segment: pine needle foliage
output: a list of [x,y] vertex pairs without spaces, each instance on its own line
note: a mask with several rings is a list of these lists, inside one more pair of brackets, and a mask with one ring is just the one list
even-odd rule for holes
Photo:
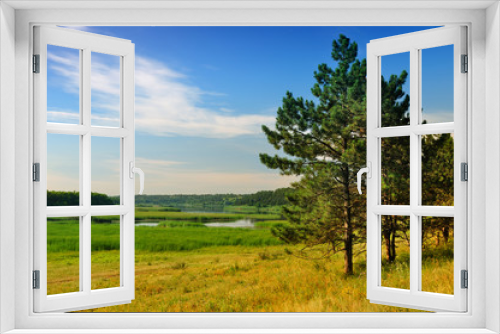
[[[320,64],[314,74],[316,82],[311,90],[315,100],[306,100],[301,97],[296,97],[290,92],[286,92],[282,106],[278,108],[274,130],[264,125],[262,128],[270,144],[277,150],[281,150],[285,155],[260,154],[260,161],[269,168],[279,170],[284,175],[299,175],[301,180],[291,186],[297,190],[287,197],[291,204],[283,208],[283,213],[290,223],[273,228],[273,234],[287,243],[305,245],[300,254],[306,256],[311,249],[323,249],[322,256],[329,257],[336,252],[344,252],[344,273],[349,275],[354,273],[353,261],[355,245],[366,243],[366,199],[364,195],[358,195],[356,188],[356,172],[366,164],[366,60],[358,59],[358,44],[341,34],[338,39],[333,41],[331,57],[336,67],[332,67],[327,64]],[[383,97],[383,108],[388,111],[382,122],[406,122],[408,118],[409,97],[402,90],[408,74],[404,71],[399,76],[393,75],[386,82],[382,77]]]

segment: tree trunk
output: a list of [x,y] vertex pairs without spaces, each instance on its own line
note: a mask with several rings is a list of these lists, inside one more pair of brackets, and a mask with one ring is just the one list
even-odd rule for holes
[[442,231],[443,235],[444,243],[447,244],[449,240],[449,226],[445,226]]
[[347,164],[343,164],[343,175],[344,197],[344,233],[343,237],[344,247],[344,273],[347,275],[353,275],[353,244],[352,237],[353,232],[351,212],[351,208],[349,188],[349,170]]
[[386,251],[386,258],[388,262],[392,262],[391,258],[392,260],[391,253],[392,253],[391,246],[391,241],[390,235],[391,237],[391,233],[390,229],[386,229],[388,230],[383,231],[384,240]]
[[397,223],[395,218],[391,218],[387,217],[387,225],[385,231],[383,231],[386,250],[387,260],[390,263],[394,262],[396,258],[396,248],[395,244],[396,240]]
[[394,228],[391,235],[391,240],[390,244],[391,248],[391,262],[394,262],[396,258],[396,244],[395,246],[396,238],[396,232],[395,228]]

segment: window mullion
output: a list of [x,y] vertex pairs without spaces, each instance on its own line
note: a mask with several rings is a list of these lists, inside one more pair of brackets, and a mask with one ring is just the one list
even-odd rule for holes
[[[91,123],[91,81],[90,83],[91,75],[91,53],[90,49],[83,49],[82,66],[82,79],[81,90],[82,112],[82,120],[83,126],[90,129]],[[81,137],[83,143],[81,152],[82,152],[81,168],[82,172],[82,181],[81,191],[83,198],[83,205],[86,207],[90,207],[91,203],[91,138],[90,131],[88,131]]]
[[420,205],[420,189],[421,185],[420,178],[420,156],[421,158],[420,148],[419,135],[414,132],[419,123],[420,97],[420,58],[418,49],[414,48],[410,50],[410,95],[411,99],[410,106],[410,126],[412,130],[410,134],[410,206],[411,210],[410,221],[410,289],[411,293],[416,293],[419,289],[420,273],[421,267],[419,261],[420,257],[419,253],[419,232],[420,218],[413,210]]
[[[80,259],[81,267],[80,275],[82,282],[84,292],[90,293],[91,289],[91,217],[90,213],[91,201],[91,136],[90,131],[81,136],[82,145],[80,167],[82,171],[81,184],[81,196],[84,207],[89,208],[89,210],[82,219],[82,226]],[[87,47],[83,52],[81,69],[82,73],[81,77],[82,83],[81,95],[82,107],[81,113],[83,126],[90,128],[91,122],[91,50]]]

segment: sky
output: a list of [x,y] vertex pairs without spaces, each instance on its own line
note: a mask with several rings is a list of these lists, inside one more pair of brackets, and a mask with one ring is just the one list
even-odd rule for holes
[[[252,193],[261,190],[271,190],[287,186],[298,178],[283,176],[261,164],[258,157],[259,153],[277,154],[274,148],[268,143],[261,129],[262,124],[273,127],[277,111],[287,90],[308,99],[314,99],[310,91],[315,81],[313,75],[319,64],[325,63],[334,68],[336,64],[331,58],[331,42],[342,33],[359,45],[358,59],[366,58],[366,45],[370,40],[422,30],[430,27],[71,27],[79,30],[131,40],[136,46],[136,68],[136,165],[146,173],[145,194],[160,194]],[[53,46],[48,46],[48,81],[47,110],[49,122],[78,124],[79,120],[79,50]],[[448,46],[422,51],[422,97],[423,117],[430,122],[453,121],[453,64],[449,62],[454,47]],[[118,57],[92,52],[91,79],[92,126],[118,126],[120,89],[119,84],[120,70]],[[78,190],[78,155],[79,145],[77,136],[48,134],[48,190]],[[116,138],[92,138],[92,191],[115,195],[119,194],[119,165],[120,143]],[[384,56],[382,60],[382,74],[386,77],[409,69],[409,56],[402,54],[393,56]],[[409,79],[404,88],[409,93]]]

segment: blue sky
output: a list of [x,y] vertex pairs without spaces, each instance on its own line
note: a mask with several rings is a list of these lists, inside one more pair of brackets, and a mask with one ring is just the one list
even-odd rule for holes
[[[200,193],[247,193],[287,186],[294,178],[280,176],[279,172],[268,169],[259,162],[258,153],[275,153],[260,129],[262,124],[273,125],[277,109],[286,91],[311,99],[310,89],[314,83],[313,73],[321,62],[336,67],[330,55],[332,40],[343,34],[359,44],[359,58],[366,58],[366,44],[371,40],[425,29],[429,27],[77,27],[76,29],[132,40],[136,48],[136,162],[146,173],[146,194]],[[48,121],[78,123],[78,51],[50,46],[49,52],[48,101]],[[451,63],[445,61],[451,47],[426,51],[423,58],[423,80],[426,84],[422,94],[425,117],[431,121],[445,121],[453,107]],[[92,53],[92,125],[116,126],[119,92],[117,57]],[[93,160],[93,181],[92,190],[116,195],[119,169],[115,168],[118,151],[116,144],[103,140],[92,147],[94,156],[108,157]],[[62,141],[49,139],[49,189],[78,190],[78,180],[73,165],[56,155],[63,151]],[[383,74],[400,73],[402,69],[408,70],[408,61],[403,56],[394,61],[383,63]]]

